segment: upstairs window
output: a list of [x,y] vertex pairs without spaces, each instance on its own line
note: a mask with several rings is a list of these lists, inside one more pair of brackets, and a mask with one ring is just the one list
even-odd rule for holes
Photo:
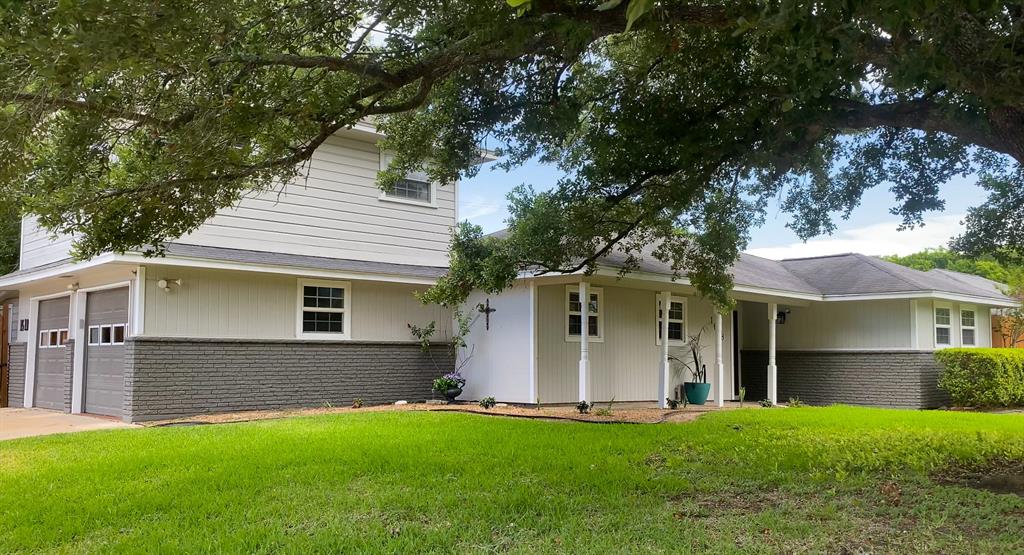
[[976,314],[974,309],[961,309],[960,313],[961,327],[961,341],[963,346],[976,346]]
[[350,337],[349,322],[350,284],[346,282],[299,280],[299,303],[297,327],[298,337],[329,339],[346,339]]
[[936,346],[951,346],[951,309],[948,307],[935,307],[935,342]]
[[403,179],[398,182],[391,191],[385,192],[385,196],[392,199],[401,199],[428,204],[432,203],[432,185],[428,182],[409,179]]
[[[567,310],[566,333],[567,341],[579,341],[584,327],[584,305],[580,295],[578,286],[567,286],[566,305]],[[586,326],[588,338],[595,341],[603,341],[603,289],[587,287],[587,294],[589,300],[587,310]]]
[[[670,306],[668,312],[668,337],[670,343],[681,343],[685,341],[685,301],[681,298],[673,297],[670,302]],[[662,324],[664,315],[661,298],[659,294],[657,301],[657,343],[660,344],[662,337]]]

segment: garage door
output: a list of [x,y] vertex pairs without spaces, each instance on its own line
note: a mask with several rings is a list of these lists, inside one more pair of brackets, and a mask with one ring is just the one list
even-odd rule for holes
[[84,410],[88,413],[116,416],[121,416],[123,412],[124,380],[124,342],[128,332],[128,288],[88,292],[86,304],[86,324],[85,389]]
[[69,393],[70,383],[66,371],[66,353],[64,347],[68,339],[70,297],[39,301],[38,308],[38,334],[35,367],[34,406],[64,411],[65,405],[65,394]]

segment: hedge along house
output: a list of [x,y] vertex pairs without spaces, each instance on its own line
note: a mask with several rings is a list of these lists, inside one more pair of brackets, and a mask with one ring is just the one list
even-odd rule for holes
[[165,258],[148,258],[137,253],[105,254],[84,262],[69,259],[70,237],[52,237],[29,217],[23,219],[20,269],[0,278],[0,299],[12,309],[8,405],[108,415],[133,422],[211,412],[349,403],[356,397],[370,403],[428,397],[432,379],[452,366],[442,325],[434,352],[422,353],[406,325],[451,321],[450,311],[421,304],[413,293],[428,288],[447,269],[449,236],[457,217],[457,186],[441,187],[413,174],[387,195],[376,186],[376,174],[389,160],[376,146],[379,136],[371,125],[361,125],[338,133],[315,152],[304,178],[275,190],[252,195],[214,217],[196,231],[169,244]]
[[646,256],[637,271],[619,277],[624,257],[615,254],[600,261],[593,275],[522,276],[511,289],[494,296],[477,291],[467,304],[487,307],[485,326],[475,322],[468,341],[474,348],[465,370],[468,397],[493,396],[500,400],[524,403],[574,403],[578,401],[664,401],[669,397],[680,398],[679,385],[692,379],[672,357],[686,358],[684,340],[703,328],[702,354],[707,366],[713,402],[719,406],[738,397],[743,386],[748,402],[768,398],[775,402],[793,397],[815,404],[844,403],[892,407],[923,408],[942,406],[947,400],[937,386],[938,369],[932,352],[948,346],[991,346],[990,311],[1014,305],[995,282],[947,271],[922,272],[859,254],[775,261],[744,254],[734,266],[736,309],[723,316],[684,279],[673,281],[670,267]]

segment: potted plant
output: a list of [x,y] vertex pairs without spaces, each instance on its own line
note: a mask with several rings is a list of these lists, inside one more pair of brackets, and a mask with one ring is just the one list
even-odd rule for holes
[[466,381],[458,371],[454,371],[437,378],[433,382],[432,389],[437,392],[443,394],[448,401],[454,401],[458,396],[462,394]]
[[684,381],[683,388],[686,399],[689,404],[700,405],[705,404],[709,395],[711,386],[707,381],[707,370],[702,358],[701,347],[701,340],[704,329],[700,329],[698,333],[689,337],[686,343],[692,362],[672,357],[683,364],[693,377],[693,381]]

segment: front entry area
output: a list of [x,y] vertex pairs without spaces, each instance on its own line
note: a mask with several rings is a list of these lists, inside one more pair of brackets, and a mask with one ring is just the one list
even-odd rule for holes
[[86,302],[86,340],[84,379],[84,413],[121,417],[123,413],[124,385],[124,343],[128,332],[129,292],[127,287],[88,292]]
[[40,301],[38,305],[38,335],[36,343],[34,399],[34,406],[44,408],[64,411],[68,410],[71,383],[65,346],[68,340],[69,332],[70,297],[64,297]]

